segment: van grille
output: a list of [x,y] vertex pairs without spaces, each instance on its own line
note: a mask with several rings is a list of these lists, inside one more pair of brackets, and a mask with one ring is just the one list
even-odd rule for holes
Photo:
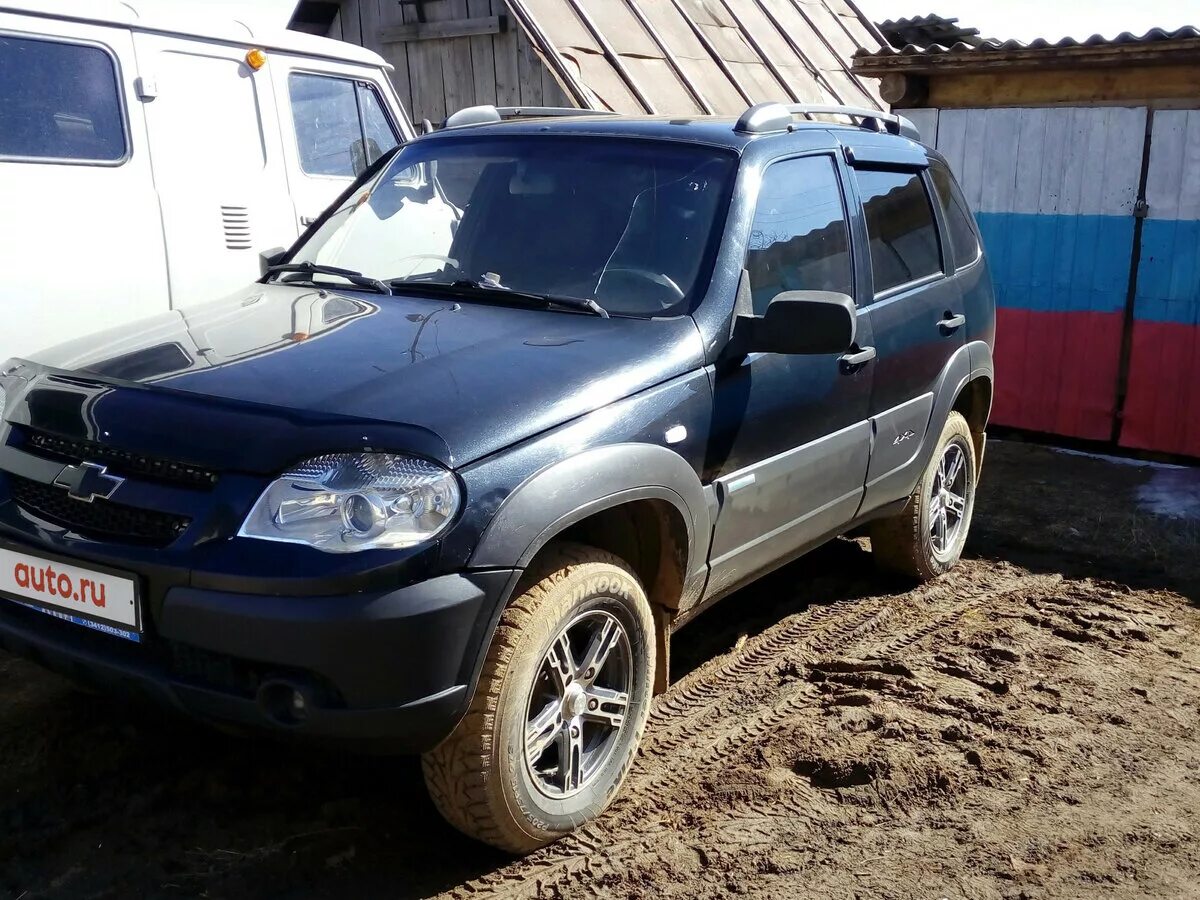
[[68,528],[84,537],[121,543],[166,547],[180,536],[191,522],[188,518],[129,506],[98,498],[89,503],[74,499],[60,488],[7,473],[13,501],[23,510],[59,526]]
[[199,489],[211,489],[218,479],[217,473],[199,466],[140,454],[91,441],[67,439],[32,429],[24,429],[27,447],[42,456],[70,463],[93,462],[109,466],[116,475],[141,477],[147,480]]
[[226,247],[230,249],[251,249],[252,243],[250,216],[247,208],[240,206],[222,206],[221,208]]

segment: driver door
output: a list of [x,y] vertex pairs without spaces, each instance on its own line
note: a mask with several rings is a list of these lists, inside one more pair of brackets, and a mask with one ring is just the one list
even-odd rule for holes
[[[870,361],[851,363],[852,354],[872,346],[869,317],[858,311],[856,347],[846,354],[808,355],[752,353],[738,365],[719,368],[714,390],[714,418],[704,480],[715,485],[719,505],[710,555],[713,586],[722,594],[763,570],[794,557],[853,519],[862,500],[871,447],[869,408],[873,365]],[[839,159],[829,153],[775,161],[763,175],[745,262],[754,314],[762,316],[773,297],[788,290],[831,290],[855,297],[855,271],[843,189],[844,170]]]

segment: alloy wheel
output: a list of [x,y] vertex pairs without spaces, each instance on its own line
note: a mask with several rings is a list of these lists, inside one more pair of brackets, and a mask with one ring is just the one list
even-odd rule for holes
[[574,618],[558,633],[542,661],[529,698],[523,744],[526,767],[537,790],[554,799],[563,799],[585,788],[602,769],[618,745],[626,717],[632,683],[633,669],[629,637],[624,626],[611,612],[593,609]]
[[954,547],[964,523],[967,511],[967,487],[966,455],[959,443],[951,442],[945,448],[940,458],[934,476],[928,505],[930,537],[934,551],[940,556],[946,555]]

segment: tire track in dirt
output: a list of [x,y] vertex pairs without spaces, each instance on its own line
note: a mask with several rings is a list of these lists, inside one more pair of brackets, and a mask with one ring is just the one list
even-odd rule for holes
[[[757,635],[729,657],[690,674],[657,701],[651,717],[644,754],[606,816],[551,846],[453,892],[452,897],[536,895],[549,885],[570,886],[570,896],[577,895],[583,880],[594,883],[613,871],[619,860],[677,830],[672,816],[682,797],[693,791],[702,777],[790,723],[821,713],[822,688],[805,677],[780,687],[778,671],[789,666],[802,668],[852,652],[886,658],[952,625],[967,612],[1005,595],[1036,591],[1061,582],[1061,577],[983,571],[974,578],[965,570],[905,594],[875,596],[812,607]],[[785,809],[762,808],[754,811],[766,821],[785,820],[793,826],[811,827],[825,801],[819,789],[798,780],[790,786]],[[774,681],[775,695],[748,714],[730,719],[721,714],[737,707],[738,700],[762,687],[764,680]],[[950,602],[931,620],[924,615],[929,607]],[[889,624],[888,633],[882,641],[872,637]],[[950,599],[970,587],[975,589],[955,601]]]

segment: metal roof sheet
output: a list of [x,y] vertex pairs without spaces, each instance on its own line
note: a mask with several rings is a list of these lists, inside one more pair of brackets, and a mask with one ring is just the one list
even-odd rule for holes
[[767,100],[852,105],[886,110],[874,81],[850,72],[851,57],[858,51],[882,49],[882,36],[849,0],[507,0],[511,10],[565,88],[583,106],[626,113],[739,115],[748,105]]
[[960,41],[948,45],[933,43],[924,46],[910,43],[900,48],[886,46],[877,51],[864,50],[854,54],[857,60],[865,57],[880,58],[899,56],[922,56],[982,54],[1037,50],[1067,50],[1075,48],[1099,48],[1144,46],[1167,42],[1200,39],[1200,28],[1193,26],[1184,26],[1171,31],[1156,27],[1140,35],[1124,32],[1112,39],[1096,34],[1082,40],[1067,36],[1054,42],[1041,37],[1030,42],[1015,40],[1000,41],[995,39],[987,39],[976,45]]

